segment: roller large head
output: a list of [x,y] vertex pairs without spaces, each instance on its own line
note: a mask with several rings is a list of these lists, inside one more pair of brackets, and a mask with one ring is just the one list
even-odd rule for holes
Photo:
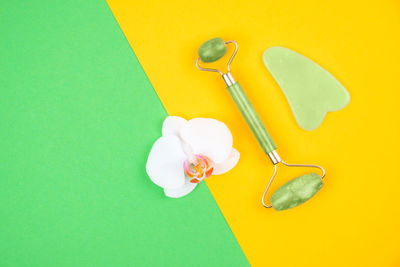
[[270,198],[271,205],[274,209],[279,211],[289,209],[297,206],[305,202],[311,198],[320,190],[323,185],[322,181],[321,176],[316,173],[310,173],[298,177],[288,182],[275,191],[274,193]]

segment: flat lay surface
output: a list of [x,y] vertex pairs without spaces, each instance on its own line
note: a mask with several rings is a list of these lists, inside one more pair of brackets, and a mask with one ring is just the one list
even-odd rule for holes
[[[395,0],[366,2],[336,1],[184,1],[74,0],[60,1],[37,0],[25,2],[10,1],[0,4],[0,168],[0,266],[350,266],[400,266],[399,125],[400,2]],[[228,145],[240,152],[240,160],[229,172],[209,177],[186,196],[178,199],[166,197],[163,188],[153,183],[146,172],[146,162],[153,144],[162,136],[163,122],[168,115],[186,118],[213,118],[227,125],[232,136]],[[285,211],[266,210],[261,204],[261,197],[274,168],[253,135],[218,74],[198,70],[195,65],[198,49],[203,42],[214,37],[237,41],[239,50],[231,66],[232,74],[240,83],[276,144],[279,155],[289,163],[319,164],[328,172],[321,190],[305,204]],[[348,107],[328,113],[317,130],[306,131],[299,127],[284,94],[263,63],[263,51],[274,46],[286,47],[312,60],[333,75],[352,95]],[[311,170],[280,167],[265,201],[283,184]],[[223,67],[233,50],[230,44],[226,55],[210,66]],[[317,191],[321,186],[312,179],[313,190]],[[197,131],[194,127],[188,137],[192,138]],[[191,140],[194,148],[199,140]]]

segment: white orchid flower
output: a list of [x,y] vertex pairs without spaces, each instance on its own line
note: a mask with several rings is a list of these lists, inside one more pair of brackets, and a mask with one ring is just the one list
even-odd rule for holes
[[163,188],[166,196],[174,198],[182,197],[192,192],[198,183],[212,175],[217,175],[222,174],[232,169],[238,162],[240,155],[238,151],[231,146],[233,142],[231,133],[227,126],[223,123],[214,119],[204,118],[196,118],[188,121],[180,117],[170,116],[164,120],[162,131],[162,136],[154,143],[149,155],[146,166],[146,170],[151,180],[157,185]]

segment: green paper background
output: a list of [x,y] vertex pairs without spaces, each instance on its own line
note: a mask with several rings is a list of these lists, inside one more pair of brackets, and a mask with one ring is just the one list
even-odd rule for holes
[[147,177],[144,166],[151,145],[160,135],[162,121],[167,115],[134,54],[104,1],[46,1],[3,1],[0,5],[0,243],[0,266],[236,266],[249,265],[205,184],[201,184],[191,195],[181,199],[169,199]]

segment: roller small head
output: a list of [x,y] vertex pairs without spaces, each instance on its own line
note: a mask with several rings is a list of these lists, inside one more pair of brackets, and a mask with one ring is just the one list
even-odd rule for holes
[[198,50],[198,54],[200,58],[203,62],[208,63],[215,62],[226,54],[227,50],[225,43],[222,38],[213,38],[203,43]]

